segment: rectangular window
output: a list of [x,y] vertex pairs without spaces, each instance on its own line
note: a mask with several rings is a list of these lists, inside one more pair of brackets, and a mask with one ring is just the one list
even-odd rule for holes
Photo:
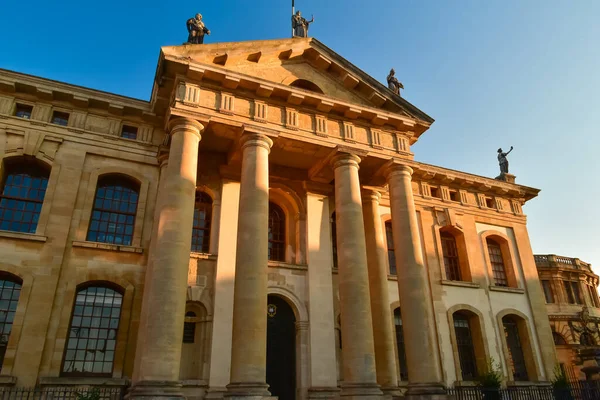
[[431,198],[432,197],[441,199],[441,196],[439,192],[439,189],[435,187],[430,187]]
[[458,251],[455,238],[450,234],[442,231],[441,235],[442,251],[443,255],[446,274],[446,279],[453,281],[461,281],[461,275]]
[[569,304],[575,304],[575,299],[572,287],[568,281],[563,281],[563,286],[566,294],[567,300]]
[[449,190],[449,196],[451,201],[458,202],[460,201],[460,197],[458,192],[454,190]]
[[576,305],[577,304],[583,304],[579,286],[579,282],[570,282]]
[[495,286],[508,287],[508,281],[505,270],[501,247],[498,245],[488,240],[488,251],[492,268],[493,275]]
[[593,286],[589,285],[587,286],[592,305],[597,308],[600,306],[597,292],[595,288]]
[[32,114],[33,106],[29,105],[21,104],[17,103],[15,109],[15,116],[18,117],[26,119],[30,119]]
[[52,115],[52,119],[50,123],[63,126],[68,126],[69,114],[64,112],[54,111]]
[[131,126],[127,125],[123,125],[122,127],[121,136],[123,138],[131,139],[135,140],[137,138],[138,128],[136,127]]
[[553,292],[552,290],[550,281],[546,280],[542,280],[542,287],[544,292],[546,303],[554,303],[554,299]]
[[486,197],[485,199],[487,209],[488,208],[494,208],[493,199],[489,197]]
[[389,271],[390,275],[397,275],[396,263],[394,245],[393,238],[393,234],[391,221],[386,221],[385,224],[386,237],[388,253]]

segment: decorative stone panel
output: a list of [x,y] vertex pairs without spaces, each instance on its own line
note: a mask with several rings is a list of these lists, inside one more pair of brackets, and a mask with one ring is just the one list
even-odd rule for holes
[[481,208],[487,208],[486,198],[484,194],[480,193],[478,193],[477,196],[478,202],[478,206]]
[[298,111],[294,109],[290,108],[286,108],[286,127],[289,129],[293,129],[295,130],[299,129],[299,120]]
[[516,200],[511,200],[511,205],[513,213],[517,215],[521,215],[522,213],[522,209],[520,201]]
[[268,114],[268,105],[263,102],[254,100],[254,114],[253,119],[258,122],[267,122]]
[[371,129],[370,131],[371,135],[371,139],[372,147],[378,149],[382,149],[383,147],[381,144],[381,133],[379,130],[375,129]]
[[46,123],[50,121],[50,117],[52,110],[51,105],[37,103],[34,107],[33,109],[31,118],[32,122],[33,122],[37,121]]
[[221,99],[219,111],[226,114],[232,115],[234,111],[235,102],[235,98],[232,94],[226,93],[221,93]]
[[421,182],[421,191],[423,196],[426,197],[431,197],[431,193],[429,184],[425,182]]
[[503,201],[504,200],[498,197],[496,197],[494,198],[496,209],[500,211],[504,211]]
[[356,142],[355,135],[355,128],[353,124],[347,122],[343,122],[343,132],[344,132],[343,136],[343,140],[348,141],[346,142],[354,143]]
[[153,127],[151,126],[143,125],[138,128],[138,140],[145,142],[151,142],[152,140]]
[[180,82],[176,94],[176,101],[183,103],[185,105],[197,107],[199,105],[201,96],[200,95],[200,87],[196,85],[193,85],[186,82]]
[[410,152],[410,146],[408,138],[405,136],[400,134],[396,134],[397,142],[397,151],[400,152]]
[[469,203],[468,196],[468,192],[465,190],[461,190],[463,189],[459,190],[460,200],[461,204],[464,205],[468,205]]
[[84,129],[86,121],[87,113],[76,111],[72,111],[69,118],[68,125],[70,127],[78,129]]
[[320,136],[326,137],[328,134],[328,125],[326,117],[321,115],[316,115],[315,118],[315,133]]
[[13,107],[14,99],[15,98],[10,97],[0,96],[0,114],[8,115],[10,114]]

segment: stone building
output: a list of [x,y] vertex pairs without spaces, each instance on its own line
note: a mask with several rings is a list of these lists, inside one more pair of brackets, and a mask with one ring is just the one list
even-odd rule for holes
[[263,397],[268,388],[282,399],[331,398],[340,394],[363,399],[401,391],[434,399],[447,386],[468,384],[484,371],[489,358],[499,361],[508,384],[549,381],[556,359],[544,299],[521,205],[538,195],[537,189],[417,162],[411,148],[434,120],[313,38],[162,47],[150,101],[142,101],[8,71],[0,71],[0,151],[2,173],[0,207],[0,304],[3,320],[1,384],[21,386],[55,386],[81,384],[130,385],[131,396]]
[[571,258],[553,255],[535,255],[535,260],[544,293],[558,361],[568,377],[572,380],[586,380],[586,374],[580,370],[590,362],[595,362],[594,353],[600,354],[600,301],[598,296],[599,276],[593,273],[591,265],[576,258]]

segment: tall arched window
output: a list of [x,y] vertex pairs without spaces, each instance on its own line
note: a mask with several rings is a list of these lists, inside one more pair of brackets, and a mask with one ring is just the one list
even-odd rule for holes
[[399,307],[394,310],[394,319],[396,338],[397,347],[398,353],[398,358],[400,373],[400,377],[403,382],[408,380],[407,366],[404,337],[401,313],[401,311]]
[[522,341],[519,333],[518,322],[513,316],[506,316],[502,319],[506,341],[510,358],[509,362],[509,366],[512,370],[514,381],[528,381],[529,379],[522,345]]
[[195,312],[189,311],[185,313],[186,321],[184,322],[183,343],[195,343],[195,334],[196,322],[192,320],[197,317]]
[[595,342],[593,338],[589,333],[585,332],[584,332],[580,334],[580,344],[584,346],[595,346]]
[[203,192],[197,192],[196,196],[193,225],[192,242],[191,248],[192,252],[209,253],[212,207],[212,198]]
[[269,246],[269,260],[276,261],[285,261],[285,241],[286,237],[285,232],[286,223],[285,219],[285,215],[282,209],[277,205],[273,203],[269,203],[269,219],[268,224],[269,232],[268,236]]
[[460,365],[462,373],[462,379],[466,381],[471,381],[476,379],[478,375],[476,358],[469,316],[459,312],[455,312],[453,316],[455,333]]
[[508,282],[505,264],[503,257],[501,246],[494,240],[490,238],[486,239],[488,250],[489,257],[492,268],[495,286],[501,286],[508,287]]
[[556,332],[552,332],[552,334],[555,346],[556,345],[567,345],[567,343],[563,336]]
[[334,268],[338,268],[337,247],[337,233],[336,214],[334,211],[331,216],[331,229],[332,245],[333,267]]
[[391,220],[385,221],[385,229],[387,246],[387,250],[389,267],[389,271],[390,275],[397,275],[396,261],[395,254],[392,225]]
[[64,376],[103,376],[110,377],[112,374],[119,323],[123,296],[119,291],[103,285],[83,287],[77,291],[69,331],[69,335],[65,351],[62,372]]
[[444,263],[446,274],[446,279],[453,281],[461,281],[462,279],[459,259],[459,255],[456,240],[454,236],[450,233],[444,231],[440,233]]
[[87,241],[100,242],[121,245],[131,245],[132,243],[137,206],[139,194],[139,184],[127,178],[117,175],[106,175],[99,178],[87,237]]
[[12,328],[21,290],[22,282],[19,278],[2,273],[0,281],[0,368],[2,366]]
[[28,233],[35,233],[46,191],[49,175],[49,170],[43,167],[33,160],[26,163],[22,161],[11,163],[6,162],[5,171],[0,182],[2,189],[0,193],[0,230]]

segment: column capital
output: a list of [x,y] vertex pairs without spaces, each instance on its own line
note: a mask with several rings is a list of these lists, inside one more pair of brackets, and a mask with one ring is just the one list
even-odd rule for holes
[[363,202],[368,201],[379,203],[382,196],[381,193],[375,190],[371,189],[367,189],[363,188],[361,191]]
[[197,135],[201,140],[201,134],[204,130],[204,125],[197,121],[192,119],[181,117],[176,117],[178,118],[171,119],[168,124],[168,130],[171,136],[180,131],[189,131]]
[[270,152],[271,148],[273,144],[273,140],[266,135],[257,133],[244,133],[240,140],[242,150],[247,147],[254,146],[262,147],[266,149]]
[[384,173],[386,177],[386,179],[388,179],[392,176],[397,174],[407,176],[411,178],[413,173],[413,169],[407,165],[394,163],[385,169]]
[[308,321],[298,321],[295,323],[296,329],[296,330],[300,331],[301,330],[308,330],[310,325]]
[[335,155],[331,158],[330,163],[334,170],[342,166],[355,166],[358,168],[360,161],[361,163],[361,158],[355,154],[343,152],[339,152],[339,153]]

